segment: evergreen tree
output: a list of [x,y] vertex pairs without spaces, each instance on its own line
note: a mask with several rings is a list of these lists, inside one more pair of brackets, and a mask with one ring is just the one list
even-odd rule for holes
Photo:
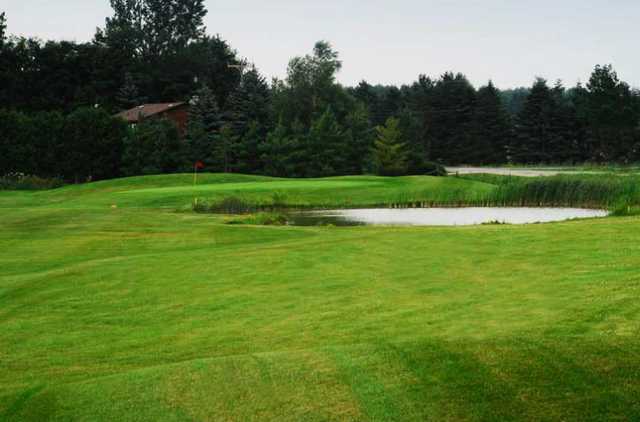
[[377,174],[385,176],[397,176],[406,174],[408,168],[406,146],[402,141],[402,134],[399,128],[399,120],[395,118],[389,118],[384,126],[379,126],[376,128],[377,136],[372,154],[373,164],[375,170]]
[[1,50],[4,46],[6,38],[7,38],[6,33],[7,26],[6,21],[6,14],[7,13],[4,12],[0,13],[0,48]]
[[182,144],[178,129],[171,121],[164,119],[148,119],[138,124],[136,128],[130,130],[124,141],[123,164],[123,174],[129,176],[173,173],[181,169]]
[[144,98],[140,96],[138,89],[132,74],[130,72],[126,72],[123,86],[118,90],[117,100],[120,106],[125,109],[129,109],[142,104],[146,101]]
[[123,151],[123,139],[126,135],[126,123],[120,119],[111,116],[103,110],[92,108],[83,108],[75,111],[66,118],[60,151],[57,155],[66,178],[79,182],[90,180],[99,180],[112,178],[120,176],[121,158]]
[[352,95],[369,109],[369,111],[375,110],[376,104],[378,98],[374,89],[369,83],[364,80],[362,80],[356,87],[351,89],[350,91]]
[[475,105],[475,90],[463,74],[445,73],[436,84],[433,90],[433,107],[428,134],[430,138],[432,160],[453,164],[464,163],[473,158],[466,155],[468,151],[466,146],[470,141],[471,130]]
[[589,158],[584,154],[585,146],[585,133],[583,127],[578,119],[575,103],[576,99],[576,90],[567,91],[559,80],[552,90],[555,108],[552,114],[552,130],[551,155],[550,162],[563,163],[576,163],[583,162]]
[[554,127],[555,119],[554,115],[556,106],[552,92],[545,79],[537,78],[521,111],[518,115],[517,119],[515,143],[510,147],[510,152],[515,162],[524,163],[547,163],[553,161]]
[[345,122],[345,143],[343,153],[345,156],[344,174],[361,174],[366,167],[373,141],[374,135],[369,118],[369,113],[366,107],[363,103],[359,102],[356,106],[347,116]]
[[373,117],[373,124],[377,126],[384,125],[390,117],[398,116],[403,106],[403,99],[402,92],[396,86],[389,86],[383,88],[377,104],[377,108]]
[[402,135],[402,138],[406,145],[408,165],[410,172],[418,172],[426,160],[427,154],[424,141],[424,137],[425,131],[423,126],[424,122],[414,110],[406,107],[398,114],[399,129]]
[[313,121],[307,139],[307,146],[305,153],[307,157],[308,163],[306,167],[306,175],[310,177],[333,176],[345,173],[348,166],[345,155],[348,139],[337,121],[335,115],[329,107],[319,118]]
[[197,91],[190,108],[189,119],[185,141],[187,161],[186,167],[190,169],[194,162],[200,161],[204,162],[206,166],[212,166],[219,170],[219,161],[215,155],[216,145],[223,123],[223,115],[220,110],[215,96],[208,86],[204,85]]
[[230,125],[226,124],[221,128],[214,145],[213,158],[213,167],[216,171],[220,171],[228,174],[237,168],[236,156],[238,139]]
[[235,170],[240,173],[249,174],[259,174],[263,170],[260,149],[260,144],[265,138],[263,127],[257,121],[251,121],[248,125],[245,131],[238,141],[235,153],[236,159]]
[[530,93],[530,89],[523,87],[518,87],[520,88],[500,90],[500,95],[504,106],[510,118],[515,118],[520,112],[524,106],[526,100]]
[[259,147],[263,164],[265,175],[284,177],[301,177],[305,176],[304,152],[302,150],[302,143],[298,133],[291,133],[283,123],[279,122],[275,128],[268,134],[265,141]]
[[[81,176],[83,181],[89,174],[99,178],[116,177],[120,150],[117,128],[115,130],[115,141],[112,145],[114,152],[105,152],[105,160],[113,159],[113,163],[105,162],[95,151],[105,144],[105,140],[113,139],[109,126],[100,130],[92,130],[90,126],[100,126],[100,118],[96,118],[95,114],[86,114],[79,110],[66,117],[59,112],[40,112],[24,115],[23,124],[18,140],[23,146],[22,151],[31,151],[31,155],[21,162],[29,165],[24,173],[47,177],[57,177],[70,181],[75,181],[71,170],[90,163],[94,165],[93,160],[101,161],[106,166],[111,166],[113,170],[104,172],[96,171],[87,171]],[[96,142],[96,149],[87,149],[83,142]],[[68,128],[72,125],[76,126],[74,134],[68,132]],[[113,124],[111,117],[101,114],[100,116]],[[80,163],[72,159],[75,155]]]
[[270,96],[269,88],[264,78],[259,73],[254,67],[242,75],[240,83],[230,95],[227,101],[226,106],[225,120],[232,128],[236,134],[240,134],[244,133],[251,122],[259,122],[266,126],[270,116],[269,104]]
[[[230,64],[240,64],[237,54],[229,44],[219,36],[206,36],[188,45],[186,49],[182,50],[174,62],[165,69],[159,68],[158,79],[167,78],[167,74],[175,78],[173,75],[181,77],[173,83],[178,87],[173,89],[178,92],[182,91],[186,95],[191,95],[192,91],[198,88],[198,84],[205,84],[212,90],[221,108],[226,108],[227,99],[241,81],[241,75],[237,70],[229,67]],[[180,98],[180,94],[176,94],[171,101]],[[199,81],[195,86],[193,80]]]
[[224,119],[238,139],[236,147],[237,160],[236,167],[239,171],[247,173],[255,173],[261,168],[257,146],[260,138],[264,139],[271,126],[270,90],[265,80],[253,66],[252,68],[243,75],[240,83],[234,92],[229,96]]
[[510,140],[510,128],[508,116],[503,106],[499,91],[495,87],[491,81],[487,86],[480,88],[477,93],[473,120],[472,135],[470,139],[470,143],[466,145],[465,155],[470,164],[500,164],[506,162],[506,149],[507,145]]
[[626,83],[620,81],[617,74],[610,65],[605,66],[596,66],[587,85],[586,117],[588,122],[588,131],[589,143],[593,159],[597,161],[628,161],[634,153],[635,133],[637,129],[639,116],[637,104],[637,100]]

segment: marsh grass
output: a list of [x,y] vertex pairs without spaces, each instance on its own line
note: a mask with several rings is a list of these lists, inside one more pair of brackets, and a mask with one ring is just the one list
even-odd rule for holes
[[410,187],[397,190],[394,194],[375,202],[352,199],[347,193],[338,191],[329,192],[321,197],[308,198],[283,191],[255,196],[226,196],[210,200],[200,200],[193,206],[193,210],[200,213],[243,214],[270,211],[318,209],[342,209],[368,207],[410,208],[449,207],[573,207],[618,210],[640,205],[640,176],[592,175],[566,175],[550,177],[529,178],[481,174],[454,177],[467,182],[477,182],[472,189],[464,185],[447,183],[440,186]]
[[544,206],[559,207],[609,208],[614,207],[640,205],[640,177],[622,177],[610,175],[568,175],[534,178],[525,178],[509,176],[485,175],[458,176],[468,180],[480,181],[496,185],[497,188],[480,198],[481,205],[494,206],[527,206],[540,207]]

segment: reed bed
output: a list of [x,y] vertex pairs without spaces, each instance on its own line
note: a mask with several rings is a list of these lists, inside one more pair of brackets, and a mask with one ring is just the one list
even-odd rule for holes
[[328,195],[322,198],[309,198],[286,192],[279,192],[256,196],[229,196],[207,200],[199,199],[194,202],[193,210],[200,213],[243,214],[290,209],[298,210],[376,207],[404,208],[453,207],[574,207],[617,210],[634,208],[640,205],[640,176],[592,175],[566,175],[550,177],[530,178],[490,175],[470,175],[458,177],[483,183],[490,188],[482,189],[457,188],[452,186],[400,189],[390,197],[359,201],[344,195]]

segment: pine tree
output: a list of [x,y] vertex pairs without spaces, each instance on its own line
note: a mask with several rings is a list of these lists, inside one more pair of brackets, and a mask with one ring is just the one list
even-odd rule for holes
[[213,167],[217,170],[227,173],[232,172],[237,166],[236,157],[238,138],[229,124],[222,126],[214,144],[213,157]]
[[389,118],[384,126],[379,126],[376,128],[377,136],[372,154],[374,168],[377,174],[385,176],[397,176],[406,174],[408,168],[406,146],[402,141],[402,134],[399,128],[399,120],[395,118]]
[[552,161],[553,128],[554,120],[553,116],[555,104],[551,90],[544,79],[537,78],[517,119],[515,141],[510,148],[510,152],[515,162],[522,163],[547,163]]
[[470,137],[475,105],[475,90],[463,74],[445,73],[436,84],[433,90],[432,114],[428,131],[432,159],[441,162],[452,164],[466,163],[471,157],[465,156],[468,151],[466,146],[470,141]]
[[[219,108],[216,98],[210,89],[204,84],[197,92],[192,102],[189,114],[189,120],[186,137],[187,153],[186,167],[191,168],[196,161],[202,161],[208,166],[214,166],[217,162],[215,155],[216,145],[223,123],[223,116]],[[220,170],[219,166],[215,169]]]
[[248,125],[245,131],[238,141],[235,153],[236,158],[235,171],[246,174],[259,174],[262,170],[262,162],[260,156],[260,143],[265,139],[266,135],[263,135],[263,129],[256,121],[252,121]]
[[503,106],[499,91],[495,87],[491,81],[487,86],[480,88],[477,93],[473,119],[472,134],[470,142],[466,147],[465,155],[468,159],[469,164],[503,164],[506,160],[506,148],[509,141],[510,129],[509,121],[506,110]]
[[116,98],[120,106],[125,109],[129,109],[142,104],[146,101],[144,98],[140,96],[138,89],[133,76],[130,72],[125,73],[125,78],[123,86],[119,90]]
[[266,122],[269,117],[269,101],[270,97],[269,88],[265,80],[253,66],[251,69],[243,74],[239,83],[234,90],[229,96],[226,103],[224,119],[232,128],[236,134],[243,134],[251,121]]
[[6,31],[7,27],[6,20],[6,13],[4,12],[0,14],[0,49],[4,47],[4,45],[6,37]]
[[406,146],[408,166],[412,173],[415,172],[419,173],[419,170],[423,165],[427,158],[427,153],[424,141],[425,135],[424,120],[420,118],[417,112],[407,107],[406,107],[398,114],[399,128]]
[[304,154],[302,150],[302,142],[295,132],[291,134],[283,123],[279,122],[277,126],[267,135],[265,142],[261,143],[259,148],[265,174],[272,176],[287,177],[304,177],[305,173]]
[[627,84],[620,81],[617,74],[610,65],[605,66],[596,66],[587,85],[586,117],[588,122],[588,134],[590,147],[593,159],[597,161],[628,161],[634,154],[636,131],[639,117],[637,101]]
[[584,128],[578,118],[575,104],[577,91],[573,90],[568,91],[563,87],[562,82],[558,80],[552,91],[555,107],[552,116],[552,128],[551,155],[550,162],[561,163],[577,163],[586,161],[587,159],[584,154],[585,144]]
[[173,173],[181,169],[180,157],[183,145],[180,139],[178,129],[171,121],[164,119],[149,119],[137,125],[136,130],[131,130],[124,141],[123,164],[123,173],[130,176],[139,175]]
[[239,84],[229,97],[227,101],[224,119],[238,139],[237,152],[237,168],[246,173],[254,173],[258,171],[260,166],[257,148],[259,138],[264,139],[270,128],[271,108],[271,97],[269,87],[264,78],[258,73],[257,68],[253,67],[243,75]]
[[347,168],[347,161],[345,155],[348,139],[344,132],[337,121],[335,115],[329,107],[319,118],[313,121],[307,138],[307,143],[306,154],[308,158],[307,172],[307,176],[311,177],[330,176],[339,175],[345,173]]
[[432,127],[434,116],[434,107],[433,109],[434,93],[436,84],[432,79],[424,75],[420,75],[418,81],[408,88],[406,94],[406,107],[411,113],[414,119],[420,121],[417,126],[420,130],[413,142],[410,167],[415,167],[416,164],[429,160],[431,156],[431,146],[429,132]]
[[364,103],[358,102],[353,110],[347,116],[345,120],[345,143],[343,152],[346,157],[344,170],[344,174],[361,174],[367,165],[367,161],[373,142],[374,135],[369,118],[369,113]]

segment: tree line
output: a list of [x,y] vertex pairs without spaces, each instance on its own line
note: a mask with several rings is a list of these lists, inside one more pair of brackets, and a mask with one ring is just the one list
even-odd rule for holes
[[[110,0],[113,12],[91,42],[48,41],[7,35],[5,14],[0,14],[0,162],[0,173],[19,172],[74,181],[191,170],[195,162],[204,162],[207,171],[234,172],[293,177],[313,177],[368,173],[391,175],[438,173],[438,164],[544,164],[598,162],[630,163],[640,159],[640,93],[619,79],[611,65],[596,66],[587,84],[569,88],[537,78],[531,87],[500,91],[491,81],[477,90],[462,73],[446,73],[435,79],[421,74],[414,83],[400,87],[372,85],[364,81],[354,87],[342,87],[335,78],[342,66],[338,53],[326,42],[318,42],[310,54],[290,60],[285,79],[267,81],[255,66],[250,65],[219,36],[208,36],[203,21],[207,11],[202,0]],[[116,112],[144,103],[189,101],[190,117],[184,138],[170,121],[148,119],[133,129],[113,116]]]

